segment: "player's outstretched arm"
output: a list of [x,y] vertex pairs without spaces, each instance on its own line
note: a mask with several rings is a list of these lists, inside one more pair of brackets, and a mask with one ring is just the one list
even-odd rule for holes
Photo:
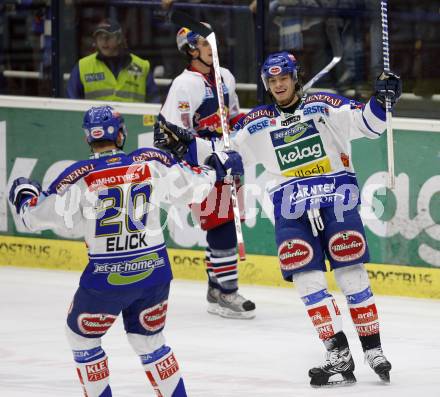
[[243,175],[243,166],[240,155],[236,152],[232,151],[224,152],[219,151],[210,154],[206,160],[206,164],[201,166],[192,166],[185,162],[175,162],[170,166],[156,164],[157,176],[161,182],[158,189],[156,189],[157,194],[156,199],[170,203],[181,205],[187,205],[193,203],[200,203],[205,199],[214,186],[216,181],[223,181],[230,182],[234,176],[239,176]]
[[69,191],[62,200],[57,194],[48,191],[42,192],[41,186],[38,182],[25,178],[17,178],[11,186],[9,194],[9,201],[15,208],[18,215],[28,230],[33,231],[38,231],[51,229],[70,230],[79,222],[77,218],[81,216],[79,210],[79,196]]
[[215,150],[220,150],[224,147],[222,141],[214,143],[194,136],[191,131],[189,131],[165,120],[165,119],[160,113],[154,127],[154,146],[162,150],[172,153],[179,161],[183,159],[192,165],[196,166],[204,163],[205,159]]

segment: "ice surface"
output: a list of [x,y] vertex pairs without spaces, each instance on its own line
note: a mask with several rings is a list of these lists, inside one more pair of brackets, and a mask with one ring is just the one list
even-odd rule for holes
[[[309,386],[308,369],[313,365],[322,363],[325,352],[294,289],[242,286],[241,293],[257,303],[257,317],[252,320],[230,320],[207,314],[205,298],[206,288],[205,283],[174,280],[172,286],[165,336],[174,350],[184,377],[190,397],[303,397],[364,396],[373,397],[440,396],[440,301],[395,297],[376,296],[381,323],[381,332],[384,351],[393,366],[390,385],[383,385],[364,362],[360,344],[350,320],[343,297],[339,293],[335,295],[343,314],[345,331],[349,339],[356,364],[355,372],[358,382],[355,386],[330,389],[313,389]],[[79,273],[6,267],[0,267],[0,397],[80,397],[82,393],[75,373],[73,359],[64,334],[64,324],[67,310],[79,279]],[[113,396],[118,397],[154,396],[137,357],[129,346],[119,319],[102,341],[109,358]]]

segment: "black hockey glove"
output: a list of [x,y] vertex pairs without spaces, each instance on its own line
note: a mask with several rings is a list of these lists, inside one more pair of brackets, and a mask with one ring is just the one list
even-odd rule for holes
[[41,186],[38,182],[22,177],[21,177],[14,180],[11,187],[9,194],[9,200],[11,204],[15,206],[17,214],[20,212],[21,207],[28,199],[39,196],[42,190]]
[[392,108],[400,97],[402,93],[402,82],[399,76],[395,74],[390,72],[388,73],[382,72],[380,76],[377,79],[375,85],[375,97],[385,110],[386,106],[386,98],[389,98],[391,106]]
[[190,144],[195,138],[191,132],[166,121],[160,113],[154,127],[154,146],[159,149],[171,152],[174,156],[175,155],[180,161],[186,153]]
[[216,151],[211,154],[205,161],[205,165],[212,167],[216,172],[216,177],[217,181],[223,181],[227,183],[232,183],[234,177],[243,175],[244,173],[243,165],[241,157],[238,152],[232,151]]

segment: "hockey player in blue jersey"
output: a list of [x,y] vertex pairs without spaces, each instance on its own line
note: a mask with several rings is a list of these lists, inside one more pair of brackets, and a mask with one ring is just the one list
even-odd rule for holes
[[[401,94],[401,79],[392,73],[382,74],[376,82],[375,93],[365,105],[334,94],[324,92],[302,95],[297,69],[297,62],[293,55],[286,52],[278,52],[268,56],[262,67],[261,74],[265,88],[272,96],[274,103],[255,108],[239,121],[236,132],[231,135],[232,148],[240,152],[245,165],[261,163],[272,180],[272,187],[268,192],[272,200],[275,220],[275,235],[281,271],[285,280],[294,282],[308,314],[327,351],[325,363],[309,370],[311,385],[315,387],[355,383],[356,379],[353,373],[355,366],[346,336],[342,329],[341,315],[335,300],[329,291],[324,273],[327,269],[324,260],[328,259],[338,285],[345,297],[368,364],[385,382],[389,382],[391,365],[383,353],[380,336],[378,313],[364,263],[370,259],[364,229],[358,210],[359,192],[351,155],[351,140],[363,137],[374,139],[379,137],[385,129],[385,97],[389,98],[393,106]],[[157,129],[158,147],[164,147],[163,130],[174,130],[174,138],[170,135],[170,141],[177,145],[175,137],[182,137],[181,143],[188,145],[187,160],[197,162],[213,149],[202,140],[194,139],[166,121],[166,128]],[[333,375],[343,376],[338,381]]]
[[90,397],[110,397],[112,393],[109,382],[110,373],[107,356],[101,345],[101,340],[121,312],[129,342],[139,357],[147,376],[158,397],[183,397],[187,396],[177,361],[171,348],[167,346],[162,331],[165,325],[169,291],[172,274],[160,222],[159,209],[162,202],[178,201],[183,204],[196,201],[193,197],[196,188],[206,184],[206,195],[214,184],[228,174],[240,176],[243,172],[240,156],[234,152],[212,154],[208,160],[209,166],[193,167],[175,161],[169,154],[153,148],[143,148],[126,155],[122,150],[127,133],[122,116],[109,106],[92,107],[85,113],[83,127],[92,152],[88,160],[79,161],[69,167],[42,192],[39,183],[21,177],[13,182],[10,192],[10,201],[29,230],[81,228],[84,233],[89,258],[68,313],[66,330],[84,395]]

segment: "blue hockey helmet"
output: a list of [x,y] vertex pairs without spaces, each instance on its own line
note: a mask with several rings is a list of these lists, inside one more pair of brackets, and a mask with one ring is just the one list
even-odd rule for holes
[[127,135],[127,131],[125,126],[123,117],[110,106],[106,106],[92,107],[85,113],[83,121],[83,127],[87,141],[90,144],[94,142],[105,141],[111,141],[117,144],[118,134],[121,131],[123,135],[123,142],[117,147],[122,148]]
[[291,54],[286,51],[271,53],[265,60],[261,69],[261,76],[264,86],[267,91],[269,90],[268,79],[275,76],[280,75],[287,74],[291,74],[294,81],[298,81],[297,70],[297,62],[295,57]]

